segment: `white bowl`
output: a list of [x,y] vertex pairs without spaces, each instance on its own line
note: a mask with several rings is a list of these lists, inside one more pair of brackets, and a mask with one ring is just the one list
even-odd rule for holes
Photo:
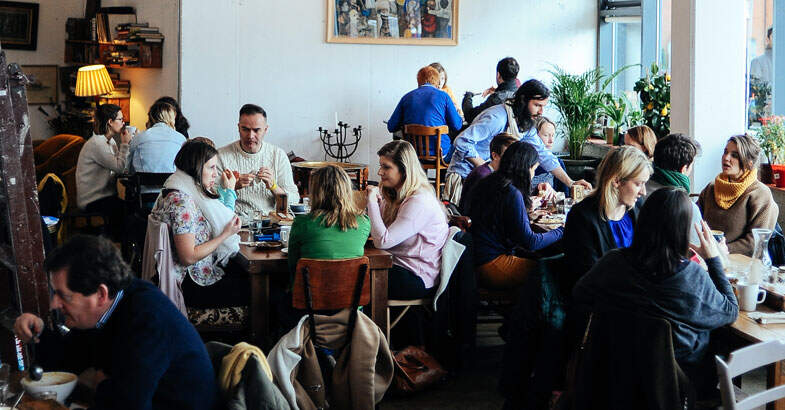
[[33,381],[26,377],[20,381],[25,391],[32,396],[42,392],[48,391],[55,392],[59,403],[64,404],[65,399],[71,394],[75,387],[77,380],[76,374],[65,372],[44,372],[40,381]]

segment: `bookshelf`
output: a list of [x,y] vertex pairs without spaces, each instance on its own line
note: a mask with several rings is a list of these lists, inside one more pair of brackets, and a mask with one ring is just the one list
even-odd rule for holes
[[162,68],[163,42],[155,43],[142,41],[134,42],[129,41],[121,43],[80,40],[65,40],[65,64],[73,65],[102,64],[111,68]]
[[66,24],[67,39],[65,41],[65,52],[64,59],[66,64],[82,65],[89,64],[102,64],[111,68],[162,68],[162,61],[164,37],[160,32],[158,27],[150,27],[148,23],[138,23],[133,8],[127,7],[117,7],[113,8],[102,8],[92,19],[68,18]]

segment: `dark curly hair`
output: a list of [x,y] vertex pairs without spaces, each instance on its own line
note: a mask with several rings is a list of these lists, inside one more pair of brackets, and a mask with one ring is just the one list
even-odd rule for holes
[[51,252],[46,259],[44,265],[47,272],[51,273],[67,268],[67,285],[70,290],[86,295],[93,295],[101,284],[107,285],[109,297],[114,298],[117,293],[129,286],[133,278],[132,270],[123,260],[117,248],[107,239],[99,236],[81,235],[76,235],[70,241]]

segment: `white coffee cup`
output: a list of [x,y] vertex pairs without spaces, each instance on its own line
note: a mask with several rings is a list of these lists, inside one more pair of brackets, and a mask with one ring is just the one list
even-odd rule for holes
[[280,235],[281,241],[283,246],[286,247],[288,246],[289,237],[291,228],[291,226],[281,226],[280,231]]
[[758,304],[763,302],[766,296],[766,292],[764,289],[760,289],[758,285],[745,282],[740,282],[736,284],[737,294],[740,310],[745,311],[755,311]]

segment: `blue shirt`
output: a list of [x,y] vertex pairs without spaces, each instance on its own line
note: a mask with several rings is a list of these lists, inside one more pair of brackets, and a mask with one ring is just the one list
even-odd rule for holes
[[222,204],[228,208],[233,211],[235,210],[235,205],[237,198],[236,190],[225,188],[221,186],[216,188],[216,190],[219,196],[219,200]]
[[608,220],[609,226],[618,247],[621,248],[626,248],[631,245],[633,237],[634,225],[629,212],[627,212],[622,219],[618,221]]
[[[507,114],[504,103],[485,109],[472,123],[469,127],[456,137],[454,144],[454,151],[447,171],[459,174],[462,178],[466,178],[471,171],[473,167],[467,158],[479,158],[485,161],[490,160],[490,141],[497,135],[505,131],[507,127]],[[536,149],[541,167],[549,173],[559,167],[558,160],[552,152],[546,148],[539,137],[535,127],[533,127],[521,135],[521,140],[530,144]]]
[[[560,227],[545,233],[536,233],[532,231],[523,196],[518,189],[510,184],[502,197],[503,206],[491,203],[481,207],[471,207],[469,216],[472,220],[471,232],[475,249],[474,254],[474,261],[477,266],[487,263],[502,255],[512,255],[515,248],[520,246],[529,251],[536,251],[544,248],[562,239],[564,229]],[[473,194],[475,198],[493,198],[495,193],[491,192],[487,177],[480,181]]]
[[[438,126],[447,125],[450,130],[459,130],[462,125],[462,120],[448,94],[429,84],[425,84],[409,92],[402,97],[388,121],[387,126],[389,132],[394,132],[403,129],[404,125],[413,124],[428,126]],[[442,135],[441,142],[442,154],[448,163],[450,159],[449,155],[452,143],[448,135]],[[430,154],[435,155],[436,136],[430,140],[433,147]]]
[[141,172],[152,173],[173,173],[175,170],[174,159],[183,144],[186,140],[184,136],[164,123],[157,123],[132,139],[129,145],[129,154],[127,164],[129,173]]
[[115,299],[110,307],[102,316],[97,323],[95,327],[99,329],[108,321],[115,309],[118,303],[119,303],[123,296],[124,291],[120,290],[116,295]]
[[[532,180],[532,187],[536,188],[539,183],[547,182],[552,186],[555,191],[565,193],[566,198],[570,196],[570,188],[560,180],[556,178],[549,172],[544,170],[541,165],[536,168],[535,174]],[[559,158],[557,158],[560,167],[563,169],[565,168],[563,161]]]

